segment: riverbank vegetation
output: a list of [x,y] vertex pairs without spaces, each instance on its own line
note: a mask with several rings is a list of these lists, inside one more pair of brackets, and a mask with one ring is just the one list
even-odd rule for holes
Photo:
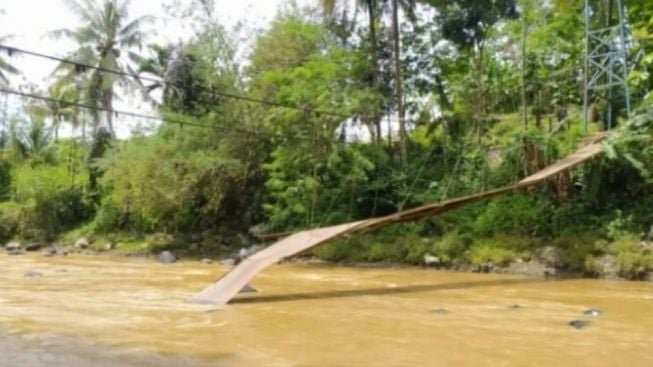
[[[307,8],[285,5],[267,28],[242,43],[243,29],[227,29],[219,23],[210,0],[172,8],[195,25],[193,37],[177,44],[155,44],[146,38],[152,18],[131,19],[125,2],[105,0],[97,2],[69,2],[81,22],[76,28],[54,32],[79,44],[77,51],[65,56],[79,64],[58,64],[48,86],[18,86],[51,98],[46,102],[31,98],[13,99],[17,111],[5,107],[2,122],[0,170],[0,239],[68,243],[82,235],[110,248],[149,250],[163,248],[222,257],[256,241],[255,233],[291,231],[389,214],[396,211],[514,183],[578,148],[589,133],[605,130],[609,111],[603,93],[594,94],[589,132],[584,129],[582,112],[584,32],[583,1],[359,1],[355,5],[338,1],[316,1]],[[628,118],[623,94],[615,88],[611,104],[617,135],[606,142],[606,155],[535,189],[509,194],[417,223],[398,225],[344,239],[313,250],[312,255],[331,261],[410,263],[484,270],[537,260],[550,267],[599,277],[613,271],[626,278],[641,279],[653,270],[653,187],[652,183],[653,83],[653,4],[625,0],[632,39],[629,83],[634,105],[634,115]],[[116,127],[130,117],[113,112],[116,99],[146,98],[165,122],[134,130],[127,139],[115,139]],[[4,55],[0,59],[0,84],[9,85],[8,75],[20,72],[21,59]],[[611,22],[610,1],[595,1],[594,8],[602,22]],[[80,63],[125,72],[126,77],[79,65]],[[70,136],[59,136],[61,126],[73,126]]]

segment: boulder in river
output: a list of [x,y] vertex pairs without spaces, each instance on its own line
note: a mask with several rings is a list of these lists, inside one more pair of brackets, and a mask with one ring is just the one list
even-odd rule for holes
[[435,308],[437,309],[433,309],[432,312],[434,314],[445,315],[449,313],[449,311],[443,308]]
[[35,271],[28,271],[24,273],[24,278],[39,278],[43,276],[43,274],[39,272]]
[[258,252],[264,248],[264,246],[256,245],[254,245],[248,248],[246,247],[241,248],[238,253],[238,257],[242,259],[246,258]]
[[430,254],[425,254],[423,258],[425,266],[432,266],[439,265],[440,263],[440,259],[437,257]]
[[203,260],[202,258],[202,263],[205,264],[209,265],[213,263],[213,260],[208,258],[204,258]]
[[43,250],[43,255],[46,257],[63,256],[67,256],[68,252],[67,250],[59,247],[55,245],[53,245]]
[[10,251],[14,251],[21,250],[22,247],[20,243],[18,242],[13,241],[8,243],[5,246],[5,250],[9,252]]
[[38,243],[29,243],[25,246],[25,250],[28,252],[34,252],[40,250],[42,246]]
[[247,284],[238,292],[241,293],[257,293],[258,291],[258,290],[249,284]]
[[231,259],[227,259],[220,261],[220,264],[224,266],[231,267],[235,266],[235,260],[230,258]]
[[540,262],[546,265],[546,266],[555,268],[560,264],[562,256],[561,250],[559,248],[552,246],[546,246],[539,249],[535,251],[535,258]]
[[584,329],[584,328],[588,327],[591,323],[590,321],[586,320],[573,320],[569,322],[568,325],[578,330]]
[[584,315],[594,317],[598,317],[602,315],[602,311],[597,309],[588,309],[583,312]]
[[172,264],[176,262],[177,260],[175,256],[169,251],[164,251],[160,253],[158,257],[158,261],[163,264]]
[[8,249],[7,254],[11,256],[15,256],[24,255],[25,253],[26,252],[22,249],[19,249],[15,250],[9,250]]
[[90,244],[89,240],[85,237],[81,237],[76,241],[74,245],[76,248],[83,249],[87,249],[90,245]]

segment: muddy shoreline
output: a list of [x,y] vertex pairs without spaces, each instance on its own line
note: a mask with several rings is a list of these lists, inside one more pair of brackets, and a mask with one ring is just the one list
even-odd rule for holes
[[[546,279],[591,279],[614,280],[632,280],[620,276],[617,271],[606,266],[607,271],[599,276],[591,276],[583,272],[566,269],[550,265],[543,261],[534,258],[529,261],[516,261],[504,266],[498,266],[491,264],[476,266],[471,264],[449,265],[412,265],[403,263],[387,262],[363,262],[349,261],[331,262],[311,256],[297,256],[286,260],[282,263],[310,265],[338,266],[349,268],[378,269],[426,269],[467,273],[479,273],[513,275],[518,275]],[[150,259],[152,261],[157,261],[157,253],[141,251],[128,252],[112,250],[79,249],[72,247],[65,247],[65,254],[78,254],[92,256],[105,256],[109,257],[120,256],[130,258]],[[206,257],[201,254],[186,250],[172,251],[179,260],[199,261],[203,265],[220,264],[231,267],[234,256],[220,257]],[[650,273],[640,281],[653,281],[653,273]]]

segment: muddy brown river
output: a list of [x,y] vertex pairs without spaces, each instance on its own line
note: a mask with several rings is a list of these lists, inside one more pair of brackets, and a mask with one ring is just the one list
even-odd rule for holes
[[[184,301],[227,270],[219,265],[207,265],[194,261],[165,266],[150,260],[100,256],[75,256],[47,259],[38,254],[15,258],[0,254],[0,367],[73,366],[304,366],[653,366],[653,283],[588,280],[544,280],[515,276],[471,274],[415,269],[371,269],[310,265],[280,265],[266,270],[252,284],[262,292],[241,297],[220,311],[188,304]],[[567,324],[576,319],[591,321],[588,327],[578,331]],[[582,315],[590,307],[604,312],[599,318]],[[24,278],[27,271],[39,271],[43,277]]]

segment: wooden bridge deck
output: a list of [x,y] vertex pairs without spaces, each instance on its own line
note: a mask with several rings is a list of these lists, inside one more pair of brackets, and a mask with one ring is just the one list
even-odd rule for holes
[[194,303],[214,305],[218,307],[225,305],[247,284],[263,269],[285,258],[302,252],[340,236],[364,230],[372,229],[399,222],[413,221],[447,211],[471,203],[486,200],[505,193],[537,185],[561,173],[595,157],[604,152],[601,142],[606,136],[600,135],[589,139],[588,144],[572,154],[513,185],[468,196],[456,198],[438,203],[430,204],[386,216],[328,227],[302,231],[291,235],[254,254],[247,258],[224,275],[215,283],[211,285],[189,300]]

